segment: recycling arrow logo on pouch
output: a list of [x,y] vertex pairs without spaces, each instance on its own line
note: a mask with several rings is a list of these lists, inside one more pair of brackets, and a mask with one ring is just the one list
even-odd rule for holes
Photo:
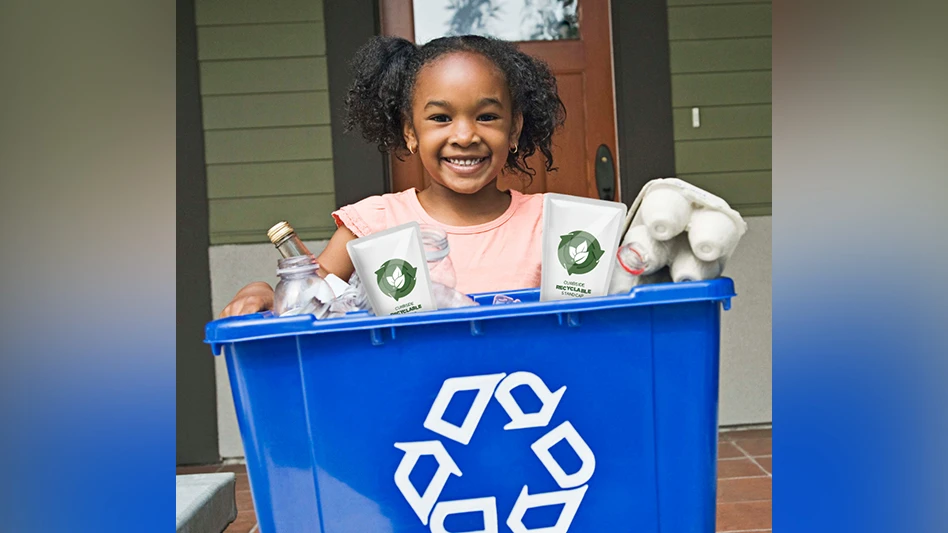
[[399,259],[392,259],[382,264],[376,272],[378,286],[382,293],[398,301],[401,298],[411,293],[415,286],[416,280],[417,268],[406,261]]
[[558,248],[558,259],[561,265],[567,270],[568,274],[585,274],[593,270],[598,264],[604,253],[598,240],[592,235],[584,231],[577,230],[562,236]]
[[[469,443],[490,401],[495,398],[511,419],[503,428],[508,431],[549,426],[554,413],[566,390],[565,385],[553,393],[537,374],[521,371],[508,374],[503,373],[450,378],[444,381],[423,424],[426,429],[464,445]],[[512,533],[567,533],[586,492],[596,466],[593,452],[570,422],[566,421],[553,428],[533,443],[530,448],[561,490],[543,493],[531,493],[525,484],[505,522]],[[414,442],[398,442],[393,446],[405,452],[394,474],[394,482],[423,525],[429,526],[432,533],[447,533],[444,524],[447,517],[454,514],[479,513],[483,516],[483,529],[475,533],[499,533],[496,497],[487,495],[481,497],[450,501],[439,501],[439,497],[448,482],[458,483],[452,477],[462,477],[462,471],[439,439]],[[478,391],[460,427],[442,418],[454,395],[460,391]],[[555,525],[529,530],[522,521],[529,508],[563,505]],[[415,488],[409,478],[419,458],[432,455],[438,464],[437,470],[422,493]],[[568,475],[549,450],[564,440],[570,445],[583,464],[577,471]],[[542,403],[540,411],[525,414],[510,392],[521,385],[527,385]]]

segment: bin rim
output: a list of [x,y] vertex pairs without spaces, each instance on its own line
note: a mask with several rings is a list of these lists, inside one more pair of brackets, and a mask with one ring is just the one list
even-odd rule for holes
[[[524,316],[572,314],[620,308],[713,301],[721,301],[725,310],[730,309],[730,299],[735,296],[733,280],[727,276],[710,280],[689,282],[648,284],[635,287],[628,293],[600,297],[547,301],[534,301],[501,305],[484,305],[379,317],[361,312],[343,318],[316,320],[311,314],[279,318],[268,312],[223,318],[212,321],[206,325],[204,342],[210,345],[213,353],[219,354],[222,345],[234,343],[301,335],[364,330],[461,322],[475,322]],[[539,289],[522,289],[514,291],[503,291],[473,294],[475,300],[491,300],[496,293],[514,297],[538,294]]]

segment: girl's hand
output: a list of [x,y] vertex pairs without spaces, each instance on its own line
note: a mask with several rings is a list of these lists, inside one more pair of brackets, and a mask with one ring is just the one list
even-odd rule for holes
[[251,314],[271,309],[273,304],[273,297],[274,293],[270,285],[264,282],[255,282],[246,286],[239,291],[232,300],[221,312],[219,318],[223,318],[232,316]]

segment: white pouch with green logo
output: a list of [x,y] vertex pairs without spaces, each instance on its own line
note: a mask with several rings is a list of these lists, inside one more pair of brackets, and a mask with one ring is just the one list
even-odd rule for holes
[[544,197],[543,226],[543,250],[540,301],[601,296],[606,295],[613,272],[617,249],[624,224],[627,208],[624,203],[592,199],[548,192]]
[[411,222],[347,242],[348,253],[375,313],[378,316],[437,310],[418,222]]

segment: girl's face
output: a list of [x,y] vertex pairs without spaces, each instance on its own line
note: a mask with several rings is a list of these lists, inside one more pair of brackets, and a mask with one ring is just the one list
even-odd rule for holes
[[503,75],[493,63],[478,53],[457,52],[446,55],[423,67],[418,73],[414,88],[411,121],[406,123],[404,129],[406,144],[417,152],[424,166],[435,182],[457,193],[472,194],[481,190],[498,176],[505,164],[508,152],[517,142],[522,124],[522,115],[513,116],[511,97]]

